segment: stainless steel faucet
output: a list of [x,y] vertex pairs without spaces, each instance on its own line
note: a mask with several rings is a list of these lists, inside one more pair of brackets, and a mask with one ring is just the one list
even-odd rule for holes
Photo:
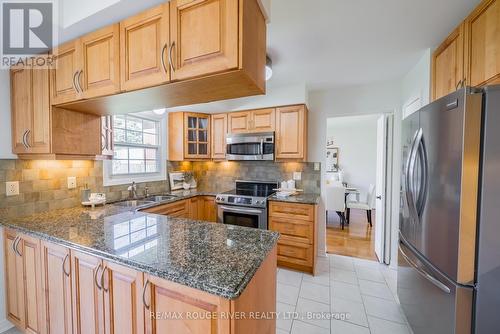
[[130,185],[127,189],[129,193],[129,198],[132,199],[137,199],[137,187],[135,181],[133,181],[131,187]]
[[144,192],[144,197],[149,197],[149,189],[146,185],[145,187]]

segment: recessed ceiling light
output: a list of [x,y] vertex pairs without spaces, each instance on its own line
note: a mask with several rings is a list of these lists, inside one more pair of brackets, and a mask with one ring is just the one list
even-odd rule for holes
[[167,110],[163,108],[161,109],[154,109],[153,112],[154,114],[159,115],[163,115],[166,111]]
[[270,78],[271,78],[273,73],[272,68],[272,61],[270,57],[266,55],[266,76],[265,78],[267,82]]

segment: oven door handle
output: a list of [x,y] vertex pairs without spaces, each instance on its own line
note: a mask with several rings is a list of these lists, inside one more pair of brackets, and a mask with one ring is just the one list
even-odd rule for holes
[[225,211],[236,213],[245,213],[256,214],[260,214],[263,212],[260,210],[252,209],[240,208],[236,208],[225,206],[221,206],[220,204],[220,209],[224,210]]

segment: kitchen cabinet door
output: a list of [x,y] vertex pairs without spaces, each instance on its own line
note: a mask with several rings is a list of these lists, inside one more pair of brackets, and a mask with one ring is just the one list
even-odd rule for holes
[[199,219],[202,220],[210,222],[217,222],[217,205],[215,201],[215,197],[211,196],[201,196],[198,198],[199,202],[199,215],[200,215]]
[[226,146],[227,124],[227,114],[215,114],[211,116],[212,124],[212,134],[211,138],[212,152],[212,159],[223,160],[226,156]]
[[51,71],[51,91],[52,98],[51,103],[54,105],[75,101],[81,99],[81,91],[77,83],[77,78],[80,73],[80,47],[79,40],[75,40],[57,47],[54,53],[55,67]]
[[45,333],[45,325],[42,317],[43,311],[43,292],[41,283],[42,269],[41,271],[40,244],[40,240],[24,235],[19,235],[20,239],[16,247],[19,256],[22,258],[24,282],[24,312],[25,312],[23,328],[26,333]]
[[167,63],[167,53],[170,45],[169,36],[169,4],[166,3],[124,20],[120,24],[120,35],[121,41],[120,45],[121,55],[121,90],[128,91],[159,85],[170,81],[170,69]]
[[[220,312],[229,312],[230,309],[229,300],[195,289],[149,275],[145,275],[145,289],[144,300],[146,319],[146,332],[152,334],[174,333],[177,334],[230,334],[230,322],[227,318],[217,317],[209,317],[210,313],[215,312],[220,315]],[[190,317],[184,316],[180,319],[162,317],[162,315],[175,314],[190,314],[194,316]],[[160,317],[149,316],[158,314]],[[195,318],[200,315],[200,319]]]
[[435,100],[448,94],[454,91],[467,83],[464,74],[464,57],[463,46],[464,40],[463,25],[461,25],[451,33],[449,37],[434,51],[432,58],[432,98]]
[[481,86],[500,83],[500,1],[496,0],[486,0],[481,3],[472,13],[467,19],[465,23],[466,47],[466,70],[469,80],[468,84],[472,86]]
[[210,116],[205,114],[189,113],[184,113],[184,120],[185,137],[184,146],[184,159],[210,159],[211,155],[210,154]]
[[143,282],[143,273],[134,270],[114,263],[105,261],[103,264],[103,278],[101,282],[104,295],[104,304],[105,334],[140,334],[144,333],[144,311],[142,298]]
[[172,80],[182,80],[211,74],[238,68],[239,32],[238,7],[239,1],[231,0],[171,0],[170,5],[170,35],[172,40],[171,59],[173,67]]
[[275,108],[269,109],[261,109],[252,111],[252,124],[251,128],[252,132],[270,132],[275,131]]
[[41,241],[42,279],[42,284],[44,295],[44,300],[43,304],[44,308],[45,321],[43,322],[47,325],[46,333],[51,334],[68,333],[72,333],[73,329],[72,325],[72,300],[71,277],[71,267],[70,250],[65,247]]
[[81,62],[80,67],[81,73],[77,77],[77,84],[83,90],[82,97],[86,99],[113,94],[120,92],[120,45],[119,32],[120,34],[119,24],[114,24],[83,36],[79,40],[81,51],[80,60]]
[[194,220],[198,220],[199,218],[199,202],[198,197],[194,197],[186,201],[189,201],[189,213],[188,218]]
[[103,295],[100,281],[102,273],[102,261],[95,257],[75,251],[71,251],[72,281],[73,319],[74,334],[99,334],[103,333],[104,324],[103,305]]
[[276,159],[287,159],[306,160],[307,134],[307,126],[306,122],[307,116],[307,111],[304,105],[276,108]]
[[11,100],[13,152],[18,154],[35,153],[50,153],[50,116],[51,108],[49,98],[49,71],[45,69],[20,68],[11,70]]
[[14,232],[6,229],[4,231],[4,261],[6,286],[6,299],[7,319],[20,328],[24,328],[25,318],[24,278],[22,257],[17,254],[14,246],[17,246],[17,239],[18,235]]
[[229,133],[233,134],[238,133],[246,133],[250,131],[251,125],[251,111],[244,111],[242,112],[234,112],[228,113],[228,129]]

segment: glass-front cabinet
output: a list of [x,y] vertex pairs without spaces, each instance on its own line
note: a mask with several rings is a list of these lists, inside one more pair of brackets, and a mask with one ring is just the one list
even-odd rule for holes
[[205,114],[189,113],[185,113],[185,134],[186,138],[185,143],[185,158],[192,159],[210,159],[210,146],[209,142],[210,134],[210,116]]

